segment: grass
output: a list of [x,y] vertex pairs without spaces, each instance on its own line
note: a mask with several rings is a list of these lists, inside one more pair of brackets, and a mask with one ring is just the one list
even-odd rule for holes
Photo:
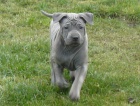
[[[41,0],[0,0],[0,61],[0,100],[1,106],[76,106],[83,106],[87,105],[100,106],[140,106],[140,2],[137,0],[68,0]],[[44,10],[51,13],[60,11],[65,12],[84,12],[88,11],[94,13],[94,25],[92,26],[87,25],[87,29],[89,40],[89,64],[88,73],[85,82],[81,91],[81,98],[79,102],[70,102],[68,95],[68,90],[62,91],[54,87],[50,86],[50,65],[49,61],[50,53],[49,27],[50,19],[43,16],[40,12],[40,10]],[[66,72],[66,76],[68,77],[68,73]],[[132,99],[133,103],[130,99]]]

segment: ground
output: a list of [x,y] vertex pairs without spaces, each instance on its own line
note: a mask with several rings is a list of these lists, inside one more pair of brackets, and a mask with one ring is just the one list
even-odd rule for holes
[[[76,106],[123,106],[140,106],[140,1],[136,0],[66,0],[0,0],[0,70],[0,100],[1,106]],[[69,99],[68,94],[68,90],[60,90],[56,87],[51,86],[50,81],[50,50],[49,29],[50,19],[41,14],[40,10],[44,10],[50,13],[59,12],[90,12],[94,14],[94,26],[87,25],[87,30],[89,41],[89,66],[87,76],[81,91],[81,99],[77,102],[73,102]],[[65,75],[68,81],[69,77],[67,70],[65,70]]]

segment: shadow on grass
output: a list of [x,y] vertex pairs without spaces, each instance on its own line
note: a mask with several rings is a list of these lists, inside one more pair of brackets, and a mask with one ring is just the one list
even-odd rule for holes
[[56,91],[57,94],[63,95],[67,95],[69,91],[70,88],[62,88],[64,89],[57,88]]

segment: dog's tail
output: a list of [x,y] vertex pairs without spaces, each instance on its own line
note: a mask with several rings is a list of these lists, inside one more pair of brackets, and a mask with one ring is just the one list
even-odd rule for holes
[[41,11],[43,15],[44,13],[44,15],[49,17],[52,18],[53,16],[53,14],[50,14],[42,10]]

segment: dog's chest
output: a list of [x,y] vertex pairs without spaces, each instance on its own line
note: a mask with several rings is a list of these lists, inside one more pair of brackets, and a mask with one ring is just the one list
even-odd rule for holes
[[56,58],[56,59],[59,64],[59,65],[63,66],[63,67],[73,71],[74,70],[76,69],[75,62],[76,54],[79,52],[77,50],[71,49],[66,49],[68,48],[60,50],[59,51],[58,53],[57,51]]

